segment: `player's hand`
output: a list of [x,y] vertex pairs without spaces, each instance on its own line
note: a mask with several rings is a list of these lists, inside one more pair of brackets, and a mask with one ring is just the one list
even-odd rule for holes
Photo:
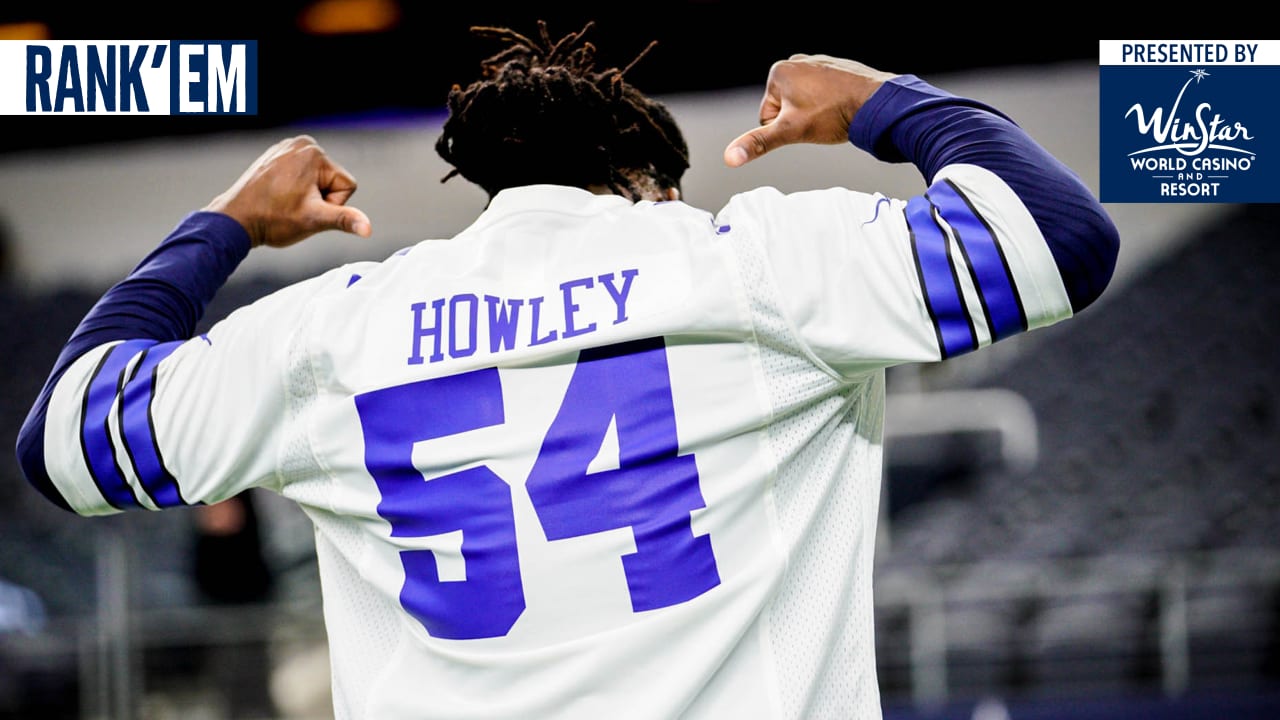
[[784,145],[799,143],[836,144],[848,141],[848,130],[855,114],[883,83],[897,75],[874,69],[859,62],[825,55],[807,55],[799,54],[771,66],[760,108],[760,126],[737,137],[724,150],[724,162],[730,167],[738,167]]
[[310,135],[302,135],[280,141],[265,151],[230,188],[218,196],[203,209],[226,214],[238,221],[247,231],[254,246],[286,247],[322,231],[339,230],[368,238],[371,233],[371,223],[364,211],[345,205],[358,187],[354,177],[329,157]]

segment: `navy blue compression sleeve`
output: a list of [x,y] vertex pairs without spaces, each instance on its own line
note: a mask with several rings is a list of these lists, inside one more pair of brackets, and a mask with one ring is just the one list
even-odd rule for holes
[[1057,264],[1074,312],[1084,309],[1102,293],[1113,275],[1119,244],[1119,232],[1095,196],[1074,172],[1053,156],[1003,113],[979,101],[958,97],[934,87],[913,75],[902,75],[884,84],[858,112],[848,131],[852,144],[886,162],[911,162],[920,170],[928,184],[944,165],[966,162],[994,172],[1014,190],[1035,219]]
[[51,501],[64,509],[71,510],[49,479],[43,454],[45,419],[52,390],[67,368],[80,356],[101,344],[119,340],[146,339],[164,342],[190,339],[209,302],[250,250],[250,237],[239,223],[225,214],[201,211],[189,214],[126,278],[108,290],[88,312],[64,346],[44,386],[18,434],[17,447],[18,461],[29,482]]

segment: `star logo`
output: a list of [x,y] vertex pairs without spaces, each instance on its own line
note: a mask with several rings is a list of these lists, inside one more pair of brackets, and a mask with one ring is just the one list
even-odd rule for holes
[[1209,75],[1209,73],[1201,68],[1190,72],[1194,77],[1197,84],[1203,79]]

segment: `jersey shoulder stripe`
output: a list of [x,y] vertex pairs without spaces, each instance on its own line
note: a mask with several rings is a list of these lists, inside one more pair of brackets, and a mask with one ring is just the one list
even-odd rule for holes
[[152,409],[155,398],[157,371],[160,363],[182,345],[183,341],[158,343],[147,338],[120,342],[104,348],[79,396],[79,443],[85,471],[105,503],[115,510],[151,509],[186,505],[176,479],[165,463],[157,440]]
[[1027,329],[1026,313],[1002,245],[985,218],[980,215],[964,192],[948,179],[934,184],[926,194],[938,209],[942,218],[955,232],[957,243],[975,286],[994,342]]
[[909,231],[912,254],[928,314],[933,325],[942,360],[978,349],[977,333],[963,299],[950,239],[937,218],[937,209],[927,196],[915,196],[909,200],[904,210],[905,218]]
[[118,394],[119,427],[123,448],[130,459],[133,469],[143,488],[158,507],[172,507],[187,504],[183,499],[176,479],[165,465],[156,436],[152,407],[154,402],[158,365],[184,342],[172,341],[154,345],[144,350],[135,364],[129,380]]
[[988,171],[972,166],[951,166],[923,194],[909,199],[903,209],[912,259],[926,313],[938,345],[939,360],[951,358],[1071,315],[1060,275],[1035,223],[1009,187]]
[[125,378],[131,360],[154,342],[144,340],[134,340],[117,344],[106,351],[95,369],[83,394],[81,406],[81,448],[86,468],[105,501],[118,510],[138,508],[140,504],[124,474],[110,427],[111,409],[126,383]]

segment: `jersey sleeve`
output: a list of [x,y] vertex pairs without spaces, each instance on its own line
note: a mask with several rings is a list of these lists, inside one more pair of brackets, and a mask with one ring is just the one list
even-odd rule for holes
[[275,487],[278,450],[287,424],[291,340],[308,306],[308,300],[325,287],[340,280],[334,272],[293,285],[240,308],[199,336],[185,340],[161,341],[144,338],[110,341],[85,352],[68,367],[51,391],[44,427],[44,460],[50,482],[71,509],[79,514],[96,515],[135,509],[153,510],[222,500],[252,487]]
[[928,192],[904,201],[837,188],[788,194],[764,188],[734,199],[719,221],[757,234],[782,305],[798,336],[823,363],[844,376],[903,363],[938,361],[961,355],[1023,331],[1071,317],[1071,306],[1052,256],[1032,218],[1009,187],[991,172],[975,166],[952,165],[939,172]]
[[886,82],[856,114],[847,132],[851,143],[886,163],[911,162],[929,185],[934,183],[940,170],[950,165],[976,165],[994,173],[1010,187],[1036,223],[1054,259],[1075,313],[1089,306],[1102,294],[1113,274],[1120,244],[1119,232],[1099,200],[1072,169],[1048,151],[1004,113],[984,103],[941,90],[910,74]]
[[1073,171],[1048,152],[1004,114],[980,102],[946,93],[910,75],[886,82],[856,114],[848,132],[852,144],[886,162],[912,162],[928,183],[924,193],[904,200],[839,188],[784,195],[768,187],[735,197],[717,219],[720,226],[736,229],[759,245],[771,269],[781,303],[801,340],[836,373],[851,374],[908,362],[941,361],[973,351],[1022,332],[1066,319],[1091,304],[1110,281],[1119,247],[1118,231],[1102,206]]
[[198,211],[188,215],[124,279],[110,288],[92,307],[68,339],[17,435],[17,459],[27,480],[51,502],[66,510],[91,516],[135,509],[155,509],[219,501],[252,487],[277,487],[276,454],[286,428],[293,341],[308,312],[311,299],[328,288],[344,289],[367,263],[350,264],[285,288],[235,311],[204,334],[195,334],[207,304],[251,250],[248,232],[235,220],[221,213]]

